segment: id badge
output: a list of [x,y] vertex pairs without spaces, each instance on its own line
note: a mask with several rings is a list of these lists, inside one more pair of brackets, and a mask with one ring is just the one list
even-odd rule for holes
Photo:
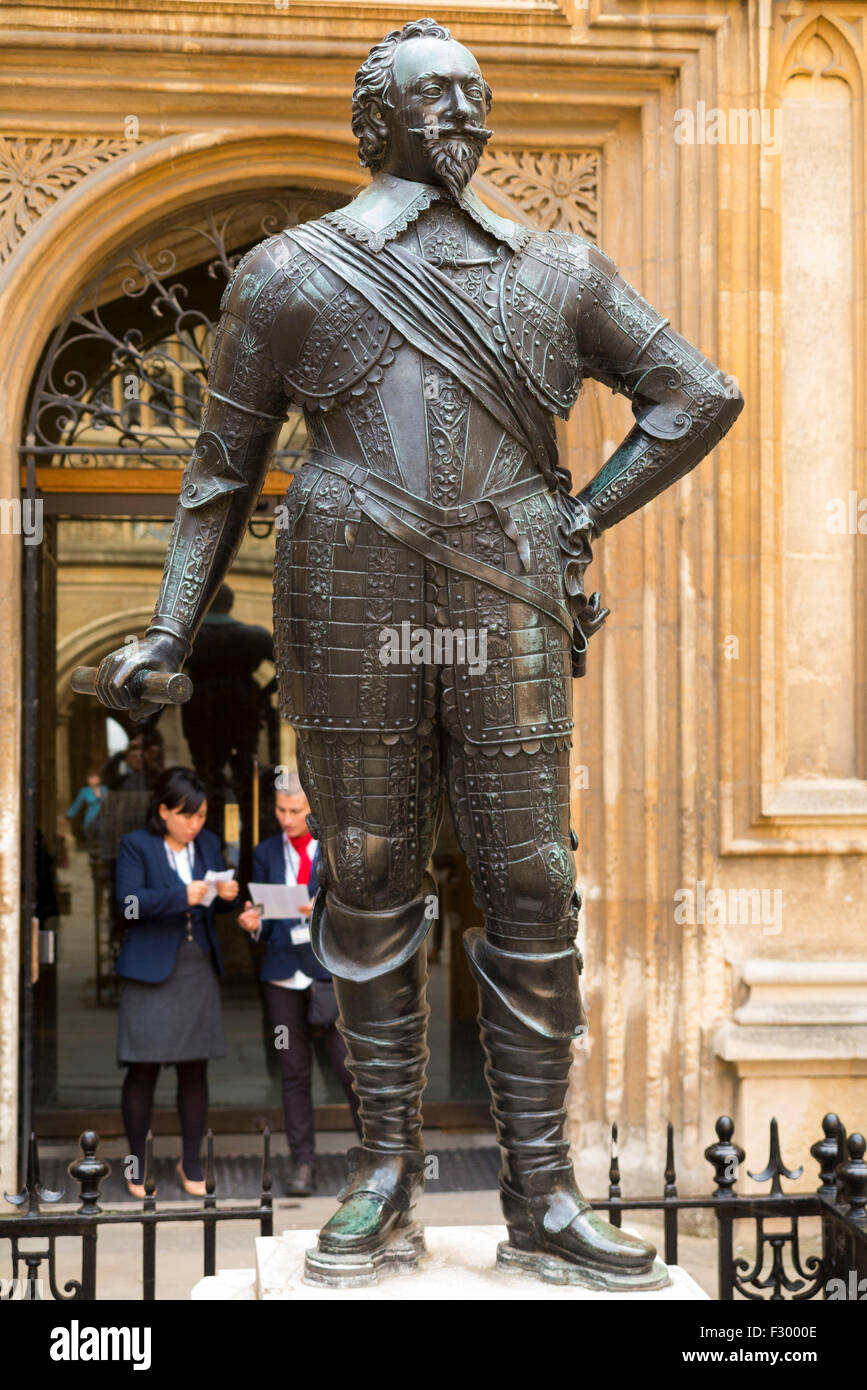
[[290,927],[290,934],[292,945],[299,946],[310,942],[310,932],[308,923],[303,923]]

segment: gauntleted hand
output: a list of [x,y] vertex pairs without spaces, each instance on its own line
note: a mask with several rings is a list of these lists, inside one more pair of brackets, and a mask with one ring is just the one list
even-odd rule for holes
[[156,711],[160,706],[139,698],[131,684],[140,673],[154,671],[169,674],[180,670],[186,657],[184,644],[165,633],[127,642],[120,648],[107,655],[100,664],[96,675],[95,692],[101,703],[109,709],[125,710],[135,722],[140,722]]
[[559,543],[562,555],[564,584],[568,595],[572,597],[583,594],[583,575],[592,560],[591,540],[595,539],[597,532],[592,518],[582,502],[563,490],[557,493],[557,503],[561,518],[558,527]]
[[588,598],[584,589],[584,573],[592,561],[591,541],[600,534],[593,517],[580,498],[573,496],[564,489],[557,493],[557,502],[560,518],[558,533],[564,589],[573,620],[572,673],[574,677],[584,676],[586,668],[586,654],[588,638],[600,628],[609,614],[609,610],[602,606],[599,593],[594,593]]

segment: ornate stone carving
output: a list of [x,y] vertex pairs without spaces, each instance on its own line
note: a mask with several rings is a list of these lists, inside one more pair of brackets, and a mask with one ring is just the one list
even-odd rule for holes
[[600,160],[597,151],[566,153],[539,151],[504,151],[488,156],[481,164],[480,171],[486,179],[520,206],[544,230],[557,229],[580,233],[593,240],[598,240]]
[[0,136],[0,264],[8,259],[26,234],[59,197],[83,178],[138,144],[136,140],[95,137],[56,138],[52,137],[16,137]]

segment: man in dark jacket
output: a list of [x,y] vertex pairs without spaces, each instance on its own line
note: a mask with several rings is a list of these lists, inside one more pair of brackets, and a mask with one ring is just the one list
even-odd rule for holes
[[336,1026],[337,1012],[330,975],[317,960],[310,946],[309,917],[318,887],[316,869],[319,847],[305,823],[310,807],[296,774],[291,774],[275,795],[275,815],[282,832],[261,842],[253,852],[253,883],[307,885],[309,898],[298,917],[262,920],[256,907],[249,901],[238,920],[243,929],[267,943],[261,975],[281,1068],[285,1126],[292,1164],[286,1195],[311,1196],[315,1184],[311,1038],[317,1024],[328,1059],[346,1095],[358,1130],[358,1102],[346,1064],[346,1046]]

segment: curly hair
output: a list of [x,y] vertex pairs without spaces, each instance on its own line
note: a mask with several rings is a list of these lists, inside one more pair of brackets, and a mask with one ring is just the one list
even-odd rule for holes
[[[382,167],[386,157],[389,132],[383,113],[394,108],[390,97],[395,50],[400,43],[410,39],[424,37],[450,41],[452,37],[449,30],[430,17],[406,23],[402,29],[392,31],[379,43],[374,46],[356,74],[352,103],[352,129],[359,142],[359,162],[375,171]],[[490,112],[492,96],[488,84],[484,83],[486,99],[486,112]]]

